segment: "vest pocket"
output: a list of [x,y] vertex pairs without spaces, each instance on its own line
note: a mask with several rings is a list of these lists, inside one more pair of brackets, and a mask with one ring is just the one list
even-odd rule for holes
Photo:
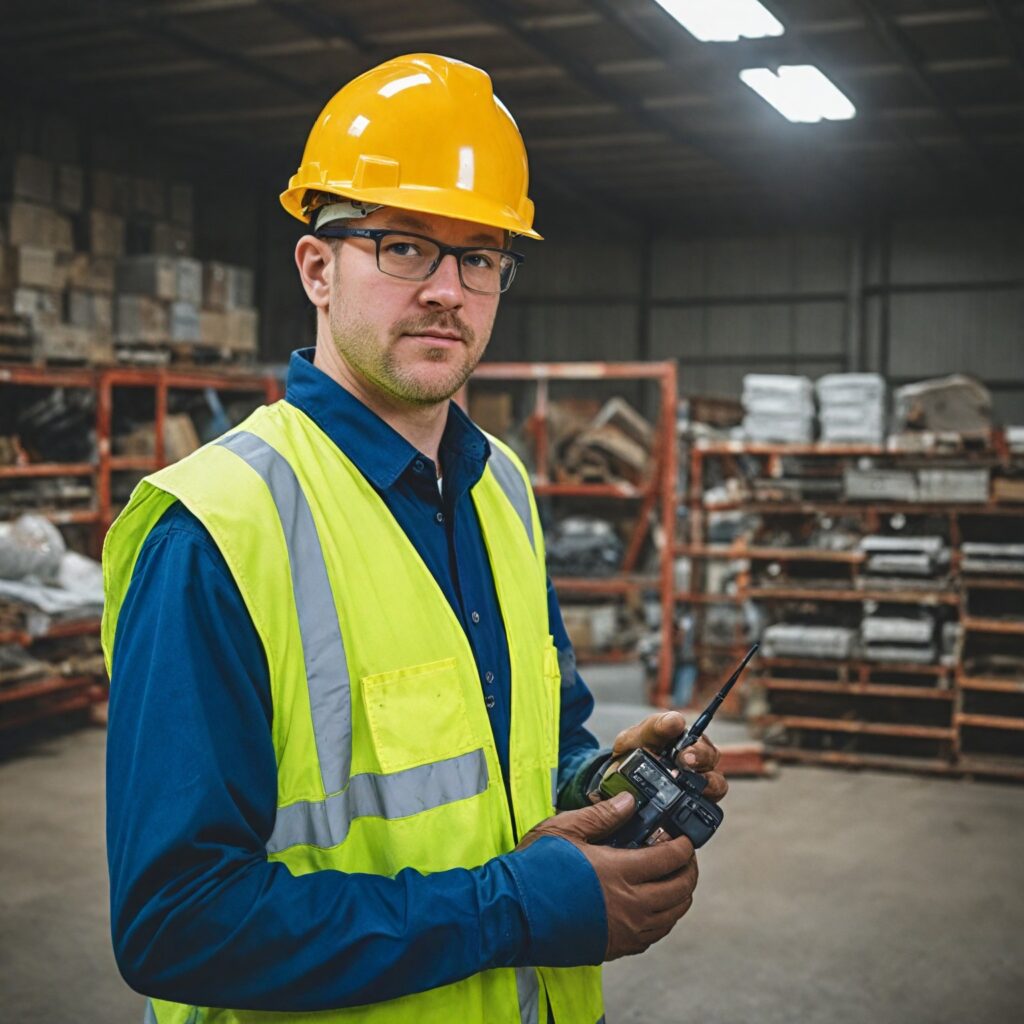
[[361,682],[361,692],[368,723],[381,771],[387,773],[447,759],[480,747],[472,735],[455,658],[443,660],[364,677]]

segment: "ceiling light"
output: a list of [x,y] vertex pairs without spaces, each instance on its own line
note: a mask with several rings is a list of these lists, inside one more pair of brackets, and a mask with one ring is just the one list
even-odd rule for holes
[[655,0],[664,10],[700,41],[736,41],[741,38],[751,39],[783,35],[784,26],[756,0]]
[[856,110],[850,101],[817,67],[810,65],[779,66],[777,74],[768,68],[753,68],[742,70],[739,75],[741,80],[792,122],[805,123],[816,123],[822,120],[846,120],[855,116]]

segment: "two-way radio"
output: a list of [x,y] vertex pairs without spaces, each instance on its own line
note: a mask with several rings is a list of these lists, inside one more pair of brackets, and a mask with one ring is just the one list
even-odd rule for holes
[[696,849],[708,841],[724,819],[724,814],[717,804],[702,795],[708,781],[705,776],[675,764],[677,755],[698,740],[759,646],[755,642],[729,679],[691,726],[657,755],[638,747],[602,777],[598,790],[602,798],[609,798],[621,792],[630,792],[636,800],[637,808],[634,818],[601,844],[621,848],[636,848],[656,843],[666,835],[671,838],[686,836]]

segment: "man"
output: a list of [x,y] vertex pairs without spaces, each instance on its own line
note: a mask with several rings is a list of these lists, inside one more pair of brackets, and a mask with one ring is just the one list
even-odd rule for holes
[[[108,831],[114,944],[121,972],[148,1000],[146,1019],[164,1024],[253,1021],[532,1022],[592,1024],[602,1018],[600,962],[642,950],[665,934],[690,906],[697,865],[686,838],[631,852],[591,844],[630,818],[630,798],[586,806],[586,795],[610,758],[583,727],[594,703],[578,674],[544,566],[541,529],[525,470],[507,447],[481,433],[451,400],[485,351],[499,301],[521,257],[506,248],[510,235],[534,233],[523,142],[483,71],[443,57],[418,55],[391,60],[354,80],[330,101],[310,134],[302,164],[281,202],[310,227],[294,253],[303,286],[317,313],[316,348],[293,354],[285,401],[258,411],[234,431],[141,484],[108,536],[104,556],[108,595],[102,637],[112,673],[108,767]],[[619,737],[613,755],[640,744],[657,745],[684,727],[680,715],[654,716]],[[717,798],[726,791],[713,746],[705,741],[688,753]]]

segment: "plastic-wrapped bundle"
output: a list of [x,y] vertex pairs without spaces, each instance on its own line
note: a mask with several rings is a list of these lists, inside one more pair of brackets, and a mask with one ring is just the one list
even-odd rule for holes
[[30,577],[43,582],[55,579],[66,548],[61,532],[47,519],[39,515],[25,514],[12,523],[0,523],[0,579],[19,580]]
[[886,386],[884,378],[877,374],[865,373],[838,373],[825,375],[815,383],[820,409],[821,439],[827,442],[881,444],[885,437],[886,419],[885,415],[886,397]]
[[843,660],[852,657],[857,638],[857,631],[848,627],[793,624],[775,624],[765,628],[762,639],[762,654],[771,657],[799,657]]
[[796,375],[768,374],[748,374],[744,376],[742,402],[746,414],[743,423],[744,433],[751,439],[757,441],[807,443],[813,440],[815,409],[813,385],[809,378]]

